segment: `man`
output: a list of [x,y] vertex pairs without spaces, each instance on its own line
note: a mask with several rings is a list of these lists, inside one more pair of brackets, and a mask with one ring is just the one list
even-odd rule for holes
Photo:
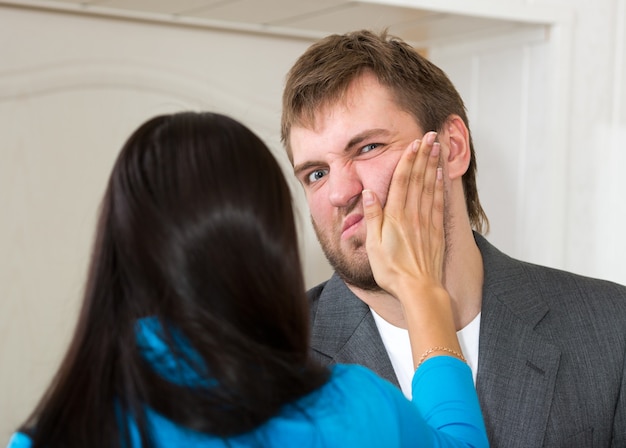
[[491,444],[497,447],[626,447],[626,287],[517,261],[501,253],[480,235],[489,227],[477,194],[475,155],[463,101],[445,74],[399,39],[362,31],[327,37],[308,49],[289,72],[283,97],[282,138],[297,176],[304,188],[316,234],[335,273],[332,278],[311,290],[312,350],[323,363],[356,363],[365,365],[409,393],[413,366],[401,303],[375,284],[365,248],[365,223],[360,199],[362,190],[373,190],[384,205],[391,176],[403,149],[411,141],[434,129],[441,147],[446,195],[446,233],[445,286],[452,298],[456,326],[463,351],[473,371]]

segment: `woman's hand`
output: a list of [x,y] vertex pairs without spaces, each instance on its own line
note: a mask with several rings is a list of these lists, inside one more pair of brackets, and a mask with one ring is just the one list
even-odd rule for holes
[[443,222],[444,206],[443,180],[439,160],[440,146],[435,142],[436,132],[428,132],[422,139],[411,143],[402,155],[393,175],[385,207],[382,209],[379,199],[370,191],[363,190],[364,213],[367,225],[367,235],[366,246],[372,271],[379,286],[403,302],[402,288],[406,287],[423,289],[442,287],[443,278],[444,234]]

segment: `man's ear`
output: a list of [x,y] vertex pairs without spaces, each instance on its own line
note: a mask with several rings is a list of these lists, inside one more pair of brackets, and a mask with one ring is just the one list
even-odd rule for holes
[[444,140],[442,143],[448,147],[449,151],[447,155],[448,175],[450,179],[454,179],[462,177],[469,167],[471,157],[471,153],[468,129],[461,117],[453,114],[448,117],[440,134],[440,141]]

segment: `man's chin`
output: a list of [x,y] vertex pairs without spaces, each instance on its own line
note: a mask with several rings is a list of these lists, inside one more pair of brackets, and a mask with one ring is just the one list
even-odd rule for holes
[[345,258],[339,260],[327,255],[327,257],[331,265],[335,271],[346,284],[367,291],[380,291],[381,289],[375,280],[368,261],[367,258],[351,262]]
[[339,274],[346,284],[353,287],[366,291],[377,292],[382,291],[382,289],[376,282],[373,277],[369,279],[362,278],[358,279],[353,278],[349,279],[345,278]]
[[316,227],[316,232],[323,251],[329,263],[334,270],[345,283],[351,286],[368,291],[380,291],[381,289],[376,282],[372,273],[363,238],[354,237],[340,243],[340,247],[330,245],[325,238],[320,238],[320,234]]

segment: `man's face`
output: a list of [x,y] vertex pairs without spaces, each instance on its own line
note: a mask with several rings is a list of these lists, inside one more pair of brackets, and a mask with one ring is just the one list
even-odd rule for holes
[[349,284],[367,290],[379,290],[374,280],[365,249],[366,225],[363,214],[361,195],[363,189],[372,190],[384,206],[393,172],[403,151],[411,141],[424,135],[413,116],[396,105],[388,89],[380,85],[373,75],[365,74],[352,83],[344,99],[317,111],[314,129],[293,126],[290,134],[294,171],[304,188],[315,230],[323,250],[334,269]]

